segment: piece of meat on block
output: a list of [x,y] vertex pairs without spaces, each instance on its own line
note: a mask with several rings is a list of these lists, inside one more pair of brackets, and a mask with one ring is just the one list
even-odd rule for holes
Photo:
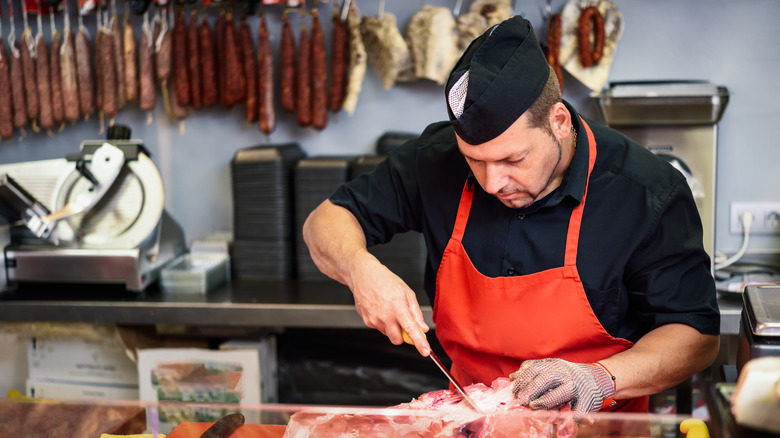
[[423,394],[415,400],[385,409],[352,411],[338,408],[299,411],[290,418],[284,437],[291,438],[315,436],[324,438],[348,436],[409,436],[434,438],[447,437],[473,437],[512,438],[526,436],[573,438],[577,431],[577,425],[571,411],[535,411],[520,405],[512,392],[512,381],[507,378],[498,378],[490,386],[475,384],[465,387],[466,392],[486,414],[477,413],[457,392],[449,390],[435,391]]

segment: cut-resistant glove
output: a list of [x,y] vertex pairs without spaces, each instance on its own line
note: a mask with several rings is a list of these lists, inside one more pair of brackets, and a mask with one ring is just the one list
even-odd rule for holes
[[518,370],[509,376],[514,382],[513,392],[521,404],[526,405],[534,409],[555,409],[570,401],[575,415],[579,417],[587,413],[599,411],[603,408],[614,404],[615,385],[609,373],[601,366],[594,364],[573,363],[561,359],[549,358],[545,359],[524,361]]

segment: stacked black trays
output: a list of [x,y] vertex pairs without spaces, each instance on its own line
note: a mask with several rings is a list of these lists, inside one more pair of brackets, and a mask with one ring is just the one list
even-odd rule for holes
[[296,246],[297,274],[298,278],[304,280],[325,280],[329,278],[321,273],[312,260],[307,247],[302,237],[303,224],[310,213],[333,193],[338,187],[347,182],[350,165],[355,157],[332,157],[322,156],[307,158],[300,160],[295,168],[295,199],[296,209],[295,213],[297,234]]
[[[393,272],[411,286],[424,284],[424,271],[427,252],[422,234],[414,231],[394,235],[391,241],[384,244],[379,244],[369,248],[369,252]],[[357,158],[353,167],[351,177],[353,179],[374,169],[387,156],[381,155],[365,155]]]
[[294,165],[306,155],[297,143],[250,147],[237,151],[231,164],[234,216],[234,245],[233,264],[235,277],[241,278],[281,279],[294,277],[294,256],[295,234],[293,230],[293,180],[292,176]]

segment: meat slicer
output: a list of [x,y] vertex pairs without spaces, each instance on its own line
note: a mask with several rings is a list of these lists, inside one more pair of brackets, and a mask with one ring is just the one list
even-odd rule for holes
[[129,139],[129,129],[118,126],[108,132],[110,140],[83,141],[80,154],[63,158],[0,165],[0,221],[6,222],[2,228],[4,269],[0,283],[4,290],[10,285],[24,283],[79,283],[124,284],[129,291],[141,291],[158,279],[162,268],[186,251],[183,229],[164,211],[164,184],[159,172],[141,141]]

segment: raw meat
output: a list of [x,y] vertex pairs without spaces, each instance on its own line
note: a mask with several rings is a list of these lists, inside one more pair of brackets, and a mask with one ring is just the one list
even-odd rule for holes
[[557,411],[535,411],[520,405],[512,393],[512,380],[503,377],[495,380],[489,387],[483,384],[474,384],[466,387],[466,392],[486,414],[481,414],[472,409],[457,392],[446,390],[429,392],[410,402],[384,409],[351,411],[346,409],[305,410],[294,414],[289,421],[284,438],[307,437],[339,437],[368,436],[375,437],[406,436],[438,438],[443,437],[550,437],[573,438],[577,430],[577,425],[571,412]]

